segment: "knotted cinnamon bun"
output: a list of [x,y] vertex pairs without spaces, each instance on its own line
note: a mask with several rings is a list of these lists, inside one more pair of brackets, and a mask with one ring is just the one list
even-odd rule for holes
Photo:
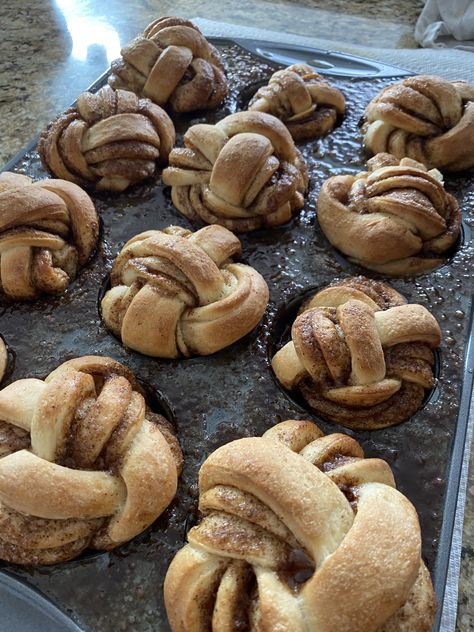
[[164,110],[147,99],[141,99],[131,92],[113,89],[107,86],[95,93],[85,92],[78,97],[75,107],[70,108],[48,125],[40,137],[38,148],[43,164],[53,175],[83,186],[90,186],[102,190],[122,191],[129,186],[155,175],[158,163],[165,164],[175,141],[175,130],[171,120]]
[[317,202],[318,220],[328,240],[354,263],[378,272],[395,276],[404,276],[425,272],[443,264],[459,237],[462,217],[459,206],[455,198],[444,190],[442,174],[436,170],[427,170],[423,165],[408,158],[399,160],[393,156],[381,153],[368,161],[368,171],[353,175],[331,177],[323,183]]
[[332,130],[339,115],[345,114],[345,100],[343,94],[336,88],[332,86],[309,66],[305,64],[294,64],[285,69],[275,72],[270,79],[268,84],[260,88],[249,103],[248,110],[266,112],[271,114],[283,121],[296,141],[308,139],[323,135]]
[[257,630],[291,632],[429,632],[433,623],[436,605],[430,576],[421,558],[421,539],[419,521],[414,507],[396,488],[388,463],[376,458],[366,459],[360,446],[354,439],[341,434],[325,435],[311,422],[290,420],[277,425],[259,438],[245,438],[227,444],[212,453],[200,468],[199,482],[201,521],[188,532],[188,543],[174,558],[166,574],[164,590],[166,608],[172,632],[227,632],[239,630]]
[[224,99],[227,93],[227,83],[224,73],[224,68],[218,50],[209,43],[194,24],[188,20],[176,17],[162,17],[149,24],[143,34],[126,45],[121,51],[122,57],[112,62],[109,84],[115,88],[123,88],[149,98],[155,103],[161,106],[169,105],[174,112],[186,112],[217,107]]
[[361,277],[348,279],[322,290],[306,303],[292,326],[290,341],[276,353],[272,360],[272,366],[277,378],[284,388],[299,391],[311,407],[324,418],[351,428],[374,429],[394,425],[406,420],[416,412],[424,399],[426,390],[433,386],[433,350],[439,346],[441,335],[438,323],[425,307],[415,304],[407,304],[404,298],[388,285]]
[[240,241],[228,230],[219,226],[208,226],[194,233],[185,229],[173,226],[162,230],[151,230],[136,236],[127,242],[115,261],[111,273],[111,288],[102,299],[102,315],[107,326],[129,347],[147,355],[171,358],[194,355],[208,355],[228,346],[252,330],[260,321],[268,302],[268,288],[262,276],[250,266],[233,262],[233,257],[241,253]]
[[182,461],[181,450],[167,420],[149,410],[133,375],[127,368],[109,357],[86,356],[65,362],[44,379],[20,379],[0,391],[0,559],[27,565],[50,564],[74,558],[86,548],[111,549],[129,540],[147,528],[169,505],[175,494]]
[[474,154],[472,150],[474,143],[474,86],[464,81],[448,81],[436,76],[421,75],[404,79],[400,82],[384,88],[367,106],[365,114],[366,119],[364,144],[372,153],[389,152],[398,158],[409,157],[426,165],[430,168],[436,167],[444,171],[460,171],[474,166]]
[[92,200],[80,187],[64,180],[54,179],[33,182],[29,177],[14,173],[5,172],[0,175],[0,277],[1,289],[8,297],[21,300],[32,299],[42,293],[61,294],[75,278],[80,267],[84,266],[97,245],[99,230],[98,216]]
[[307,175],[305,163],[284,124],[272,115],[261,112],[239,112],[225,118],[214,125],[200,124],[190,127],[184,137],[185,148],[176,148],[170,153],[169,167],[162,172],[163,182],[172,186],[172,200],[177,209],[192,220],[201,220],[209,224],[220,224],[235,232],[244,232],[281,224],[290,220],[293,214],[302,209],[307,185]]

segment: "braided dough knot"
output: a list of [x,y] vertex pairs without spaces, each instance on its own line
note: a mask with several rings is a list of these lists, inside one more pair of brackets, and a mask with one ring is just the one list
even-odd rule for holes
[[127,242],[114,263],[111,275],[112,288],[106,293],[102,302],[102,315],[108,327],[128,346],[147,355],[173,358],[182,355],[206,355],[228,346],[252,330],[261,319],[268,301],[268,288],[262,276],[254,269],[246,265],[232,262],[232,257],[241,253],[240,241],[228,230],[219,226],[208,226],[194,233],[174,226],[161,231],[153,230],[138,235]]
[[114,90],[107,85],[96,93],[83,92],[78,98],[75,107],[69,109],[48,125],[40,137],[38,150],[45,166],[56,176],[83,186],[94,186],[98,189],[121,191],[135,183],[156,174],[157,161],[165,164],[175,141],[175,130],[171,120],[164,110],[147,99],[141,99],[130,91]]
[[[431,349],[440,346],[440,328],[434,317],[422,305],[406,304],[401,296],[393,291],[387,295],[384,284],[365,280],[351,279],[342,284],[333,286],[319,292],[308,302],[293,324],[291,331],[291,341],[276,353],[272,361],[272,366],[279,381],[288,390],[300,389],[308,403],[325,417],[349,427],[362,428],[373,428],[389,426],[409,418],[419,408],[426,390],[433,386],[432,366],[434,361]],[[390,297],[381,308],[365,291],[365,287],[371,285],[377,291]]]
[[209,224],[220,224],[236,232],[251,231],[262,227],[277,225],[289,221],[293,213],[303,208],[303,197],[307,187],[307,176],[305,163],[285,126],[273,116],[262,112],[239,112],[223,119],[215,125],[199,124],[189,128],[184,137],[185,148],[175,148],[170,155],[170,166],[163,171],[163,182],[172,186],[172,199],[175,207],[192,220],[202,220]]
[[388,154],[378,154],[368,162],[368,171],[360,173],[356,176],[334,176],[324,182],[318,200],[318,219],[322,229],[331,243],[349,257],[354,263],[382,273],[400,276],[424,272],[442,264],[459,237],[462,216],[457,200],[445,191],[441,174],[435,169],[428,171],[423,165],[408,158],[400,160]]
[[448,81],[436,76],[421,75],[407,78],[400,82],[384,88],[367,106],[365,114],[366,118],[364,143],[372,153],[389,152],[398,158],[409,157],[432,167],[436,167],[448,171],[459,171],[474,166],[474,157],[471,149],[474,144],[474,86],[463,81]]
[[14,173],[5,172],[0,175],[0,276],[1,288],[7,296],[17,299],[32,299],[42,292],[57,294],[62,293],[75,278],[79,267],[84,266],[95,248],[98,240],[99,226],[96,210],[89,196],[77,186],[62,180],[45,180],[34,183],[29,177]]
[[268,84],[260,88],[249,103],[248,110],[266,112],[275,116],[284,122],[295,140],[301,140],[322,135],[334,128],[338,114],[342,115],[345,110],[345,100],[343,94],[336,88],[332,86],[309,66],[304,64],[296,64],[274,73],[270,79]]
[[149,526],[168,506],[176,492],[178,471],[181,467],[181,452],[166,420],[146,409],[145,402],[133,375],[127,368],[108,357],[86,356],[63,363],[44,380],[24,379],[14,382],[0,392],[0,558],[20,564],[50,564],[76,557],[84,548],[110,549],[128,541]]
[[226,445],[213,452],[201,467],[199,481],[201,522],[188,533],[188,543],[176,556],[169,567],[164,586],[166,608],[173,632],[224,632],[240,629],[290,632],[408,632],[429,632],[434,618],[435,603],[430,577],[421,559],[421,539],[417,515],[409,501],[397,491],[389,465],[378,459],[365,459],[360,445],[352,438],[339,434],[324,436],[313,423],[301,421],[286,421],[269,430],[262,438],[245,438]]
[[193,23],[185,19],[173,17],[164,17],[156,20],[147,27],[142,35],[133,40],[121,50],[122,57],[112,62],[109,84],[115,88],[123,88],[147,97],[159,105],[169,104],[175,112],[184,112],[217,107],[224,99],[227,93],[227,83],[224,73],[224,68],[217,49],[209,43]]

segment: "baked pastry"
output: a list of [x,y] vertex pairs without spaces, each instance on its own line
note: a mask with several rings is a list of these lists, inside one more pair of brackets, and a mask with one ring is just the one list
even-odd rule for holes
[[201,220],[209,224],[220,224],[235,232],[244,232],[288,222],[294,213],[302,209],[308,181],[305,162],[284,125],[273,116],[262,112],[238,112],[225,118],[214,125],[200,124],[190,127],[184,135],[185,148],[174,148],[170,155],[169,167],[163,171],[162,177],[165,184],[172,186],[172,200],[177,209],[191,220]]
[[260,438],[244,438],[223,446],[211,454],[201,467],[199,478],[199,508],[203,519],[188,532],[188,542],[172,561],[165,579],[163,595],[172,632],[224,632],[240,630],[257,630],[289,632],[430,632],[434,619],[436,604],[430,576],[421,558],[421,536],[417,514],[409,500],[396,490],[392,472],[387,463],[375,458],[365,459],[361,446],[352,438],[339,433],[326,436],[311,422],[290,420],[273,427]]
[[38,145],[38,150],[44,166],[55,176],[71,181],[82,186],[89,186],[101,190],[121,191],[132,185],[156,174],[157,163],[165,164],[175,141],[175,130],[171,120],[164,110],[147,99],[141,99],[131,92],[113,89],[106,85],[96,93],[84,92],[78,97],[75,107],[70,108],[48,125],[41,135]]
[[241,244],[237,237],[225,228],[218,226],[208,226],[194,233],[175,225],[162,230],[152,230],[139,234],[128,241],[114,262],[111,274],[111,289],[106,292],[101,304],[103,318],[107,326],[127,346],[146,355],[168,358],[195,355],[208,355],[228,346],[248,333],[259,323],[267,306],[269,294],[265,280],[253,267],[239,263],[234,263],[232,258],[241,253]]
[[6,344],[4,338],[0,334],[0,383],[1,383],[7,371],[8,365],[8,352]]
[[41,293],[61,294],[75,278],[80,267],[84,266],[97,246],[99,231],[98,217],[93,202],[81,188],[64,180],[44,180],[33,183],[32,178],[16,173],[5,172],[0,175],[0,279],[2,292],[12,299],[33,299]]
[[426,392],[434,385],[433,371],[434,359],[432,350],[440,345],[441,333],[437,321],[425,307],[417,304],[407,304],[405,299],[389,285],[362,277],[353,277],[319,291],[304,305],[291,330],[291,340],[276,353],[272,360],[272,366],[278,380],[285,389],[299,391],[310,406],[323,418],[350,428],[363,429],[383,428],[405,421],[414,414],[422,403]]
[[276,71],[271,77],[268,83],[259,89],[250,102],[248,107],[249,111],[260,111],[270,113],[283,121],[296,141],[308,139],[323,135],[332,130],[335,125],[338,115],[343,115],[345,111],[345,99],[342,93],[306,64],[294,64],[285,69]]
[[474,143],[474,86],[464,81],[449,81],[436,76],[421,75],[407,78],[383,89],[368,105],[365,112],[366,121],[363,127],[365,135],[364,144],[372,153],[389,152],[398,158],[409,157],[426,165],[448,171],[460,171],[474,167],[474,154],[472,150]]
[[133,40],[121,50],[122,57],[112,62],[109,84],[115,88],[123,88],[149,98],[160,106],[168,106],[176,112],[188,112],[198,110],[216,108],[224,99],[227,93],[227,83],[224,72],[224,67],[217,49],[209,43],[194,24],[188,20],[176,17],[162,17],[149,24],[142,35]]
[[0,558],[18,564],[51,564],[74,558],[88,547],[101,550],[112,549],[141,533],[165,510],[175,495],[178,475],[182,466],[181,450],[168,421],[149,410],[133,375],[127,368],[111,358],[96,356],[87,356],[64,362],[43,381],[35,378],[18,380],[0,391]]
[[403,276],[423,273],[443,264],[459,238],[462,218],[460,209],[456,199],[444,190],[442,174],[435,169],[428,171],[424,165],[408,158],[399,160],[390,154],[378,154],[367,163],[368,170],[357,175],[333,176],[323,183],[317,202],[318,219],[322,230],[332,245],[348,256],[351,262],[381,273],[396,276]]

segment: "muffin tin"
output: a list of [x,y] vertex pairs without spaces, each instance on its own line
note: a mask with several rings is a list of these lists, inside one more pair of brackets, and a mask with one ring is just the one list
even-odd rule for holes
[[[26,377],[44,377],[62,361],[84,354],[107,354],[130,367],[142,382],[155,409],[174,421],[185,457],[185,466],[175,501],[152,527],[121,548],[107,553],[86,552],[77,561],[34,569],[2,565],[18,578],[26,579],[45,593],[86,630],[105,632],[133,629],[137,632],[169,631],[162,599],[162,584],[170,560],[185,541],[186,530],[195,523],[197,508],[197,474],[200,464],[216,447],[239,437],[259,435],[278,421],[291,418],[312,418],[326,432],[343,431],[358,438],[368,456],[378,456],[387,460],[394,472],[399,489],[413,501],[421,520],[424,558],[432,574],[440,604],[444,594],[469,407],[472,372],[463,369],[463,353],[471,339],[469,324],[473,286],[470,270],[474,249],[471,233],[474,222],[474,176],[467,174],[446,177],[447,190],[457,196],[464,214],[463,235],[448,264],[417,278],[387,280],[411,302],[420,303],[430,309],[441,326],[443,339],[437,362],[437,383],[416,415],[399,426],[368,432],[352,432],[321,420],[278,386],[270,366],[270,356],[283,337],[302,297],[340,278],[365,273],[337,253],[324,238],[317,224],[315,198],[323,181],[331,175],[361,171],[367,158],[362,148],[359,122],[365,106],[376,93],[407,71],[397,74],[330,78],[346,97],[348,112],[337,128],[325,138],[298,144],[307,162],[311,184],[303,211],[287,225],[239,236],[243,247],[242,261],[255,267],[265,277],[270,289],[270,304],[261,324],[243,339],[213,356],[173,361],[153,359],[128,350],[105,328],[98,310],[112,262],[126,240],[140,232],[173,224],[192,229],[197,228],[173,208],[168,189],[157,181],[139,185],[122,194],[91,193],[102,221],[99,250],[63,295],[57,298],[45,297],[31,303],[13,303],[2,297],[0,328],[17,360],[10,380]],[[194,123],[214,122],[243,107],[257,88],[280,66],[230,40],[210,40],[219,47],[227,68],[230,91],[222,107],[212,112],[174,116],[179,147],[185,130]],[[46,177],[33,144],[5,167],[38,178]],[[105,74],[93,87],[95,91],[106,82]]]
[[2,626],[4,630],[11,630],[16,628],[24,632],[81,632],[80,628],[51,602],[43,597],[40,593],[16,579],[7,573],[1,573],[0,578],[0,608],[2,612]]

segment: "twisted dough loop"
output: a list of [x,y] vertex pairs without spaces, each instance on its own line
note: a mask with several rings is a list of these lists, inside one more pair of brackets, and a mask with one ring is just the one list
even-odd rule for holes
[[83,186],[93,186],[98,189],[120,191],[156,173],[157,161],[165,164],[175,141],[175,130],[171,120],[164,110],[147,99],[140,99],[131,92],[113,89],[106,86],[94,94],[85,91],[78,98],[75,107],[69,109],[48,125],[40,137],[38,148],[43,163],[50,172],[56,176]]
[[0,392],[0,558],[19,564],[50,564],[73,558],[86,548],[111,549],[129,540],[149,526],[168,506],[176,492],[178,471],[182,459],[179,446],[165,419],[148,411],[133,375],[127,368],[110,358],[95,356],[86,356],[63,363],[44,380],[24,379],[14,382]]
[[0,175],[0,276],[1,288],[8,297],[21,300],[34,298],[42,292],[53,294],[61,294],[76,276],[79,267],[84,266],[97,245],[99,230],[98,218],[94,205],[88,195],[77,186],[63,180],[45,180],[34,183],[29,177],[14,173],[5,172]]
[[318,292],[305,306],[292,326],[291,340],[273,356],[272,366],[280,383],[288,390],[300,390],[309,405],[325,418],[351,428],[370,429],[380,428],[400,423],[413,415],[422,403],[426,389],[432,388],[434,359],[431,349],[439,346],[441,333],[435,318],[421,305],[409,304],[389,286],[362,277],[349,279]]
[[456,199],[445,191],[441,174],[436,170],[429,171],[421,164],[407,158],[400,160],[391,155],[381,153],[368,161],[368,171],[355,175],[331,177],[323,183],[317,203],[318,219],[322,229],[331,244],[348,256],[352,262],[378,272],[395,276],[403,276],[422,273],[443,264],[447,253],[453,248],[459,236],[462,216]]
[[421,536],[416,512],[408,500],[396,490],[390,467],[380,459],[364,459],[362,449],[354,439],[341,434],[324,436],[313,423],[302,421],[286,421],[269,430],[263,437],[237,440],[218,449],[202,465],[199,478],[201,522],[188,533],[188,543],[174,558],[166,575],[164,589],[167,612],[173,632],[229,632],[240,628],[255,632],[335,632],[429,632],[434,619],[435,601],[429,574],[421,559]]
[[0,384],[4,378],[8,368],[8,364],[9,360],[8,351],[4,338],[0,334]]
[[398,158],[409,157],[430,167],[435,167],[448,171],[460,171],[474,166],[474,158],[472,150],[474,143],[474,86],[462,81],[448,81],[436,76],[421,75],[407,78],[400,82],[384,88],[368,105],[365,113],[366,119],[364,144],[372,153],[389,152]]
[[338,115],[345,114],[345,100],[343,94],[336,88],[332,86],[309,66],[305,64],[296,64],[274,73],[270,79],[268,84],[260,88],[249,103],[248,110],[266,112],[275,116],[284,122],[295,140],[303,140],[323,135],[331,130],[334,126]]
[[192,220],[201,220],[209,224],[220,224],[235,232],[252,231],[262,227],[278,225],[289,221],[294,213],[302,208],[307,185],[307,175],[305,163],[284,124],[271,115],[260,112],[239,112],[225,118],[214,125],[198,124],[188,129],[184,137],[185,148],[175,148],[170,155],[170,166],[163,171],[163,183],[172,186],[172,199],[177,209]]
[[124,88],[149,98],[160,106],[169,105],[175,112],[186,112],[217,107],[224,99],[227,93],[227,82],[223,72],[224,68],[217,49],[204,38],[197,26],[185,19],[173,17],[163,17],[154,21],[146,28],[144,33],[124,47],[121,52],[122,57],[112,62],[109,84],[115,88]]
[[147,355],[170,358],[193,355],[207,355],[228,346],[252,330],[260,321],[268,302],[268,287],[259,273],[249,266],[232,262],[232,257],[241,253],[240,241],[231,232],[221,226],[208,226],[194,233],[185,229],[173,226],[161,231],[149,231],[136,236],[127,242],[114,263],[111,275],[111,288],[102,299],[102,315],[107,326],[129,347]]

